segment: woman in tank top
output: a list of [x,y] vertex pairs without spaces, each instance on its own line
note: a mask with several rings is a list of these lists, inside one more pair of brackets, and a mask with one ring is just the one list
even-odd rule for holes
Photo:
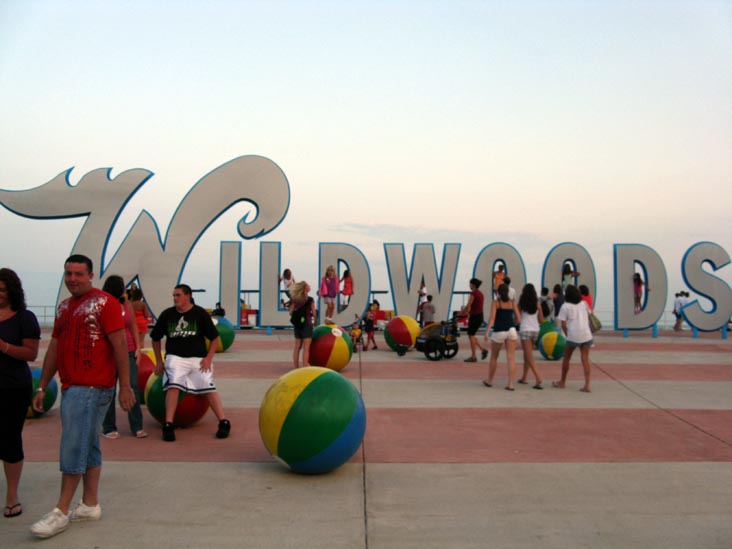
[[[505,344],[507,354],[508,374],[508,384],[505,390],[514,391],[515,364],[515,350],[518,337],[515,326],[521,321],[521,315],[514,301],[508,298],[509,288],[505,283],[498,286],[497,292],[498,298],[492,304],[488,327],[493,329],[490,333],[490,347],[489,378],[482,383],[488,387],[492,387],[501,347]],[[486,331],[486,340],[489,335]]]

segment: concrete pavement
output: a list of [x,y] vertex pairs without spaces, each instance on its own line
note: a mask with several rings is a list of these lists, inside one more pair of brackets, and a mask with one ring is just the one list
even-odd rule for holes
[[215,440],[215,419],[211,413],[192,428],[179,430],[176,443],[162,443],[158,424],[144,411],[148,440],[129,437],[124,415],[118,416],[122,439],[102,441],[105,460],[101,489],[102,521],[71,524],[67,531],[49,540],[35,540],[28,530],[31,524],[52,508],[58,495],[58,405],[43,418],[25,423],[26,464],[21,485],[22,517],[0,521],[0,547],[184,547],[442,548],[449,547],[732,547],[732,341],[708,336],[693,340],[689,334],[662,333],[656,340],[639,333],[625,339],[611,332],[600,334],[592,351],[593,394],[580,394],[581,366],[575,358],[567,390],[552,389],[549,382],[558,376],[559,366],[536,357],[545,380],[543,392],[519,385],[514,393],[502,390],[507,370],[501,357],[496,385],[488,390],[480,382],[487,374],[487,362],[464,364],[468,340],[461,336],[459,357],[434,363],[413,351],[400,358],[378,338],[381,349],[355,356],[343,373],[360,389],[367,407],[368,423],[364,443],[352,461],[327,476],[297,476],[273,461],[260,440],[257,424],[259,403],[271,382],[290,369],[292,332],[239,331],[234,346],[216,359],[217,384],[234,428],[229,440]]

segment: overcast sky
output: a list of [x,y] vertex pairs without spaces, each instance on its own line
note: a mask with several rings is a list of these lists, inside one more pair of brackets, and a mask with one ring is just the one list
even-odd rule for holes
[[[17,190],[38,186],[72,166],[72,183],[94,168],[111,167],[113,175],[130,168],[147,168],[155,174],[121,216],[113,241],[119,244],[141,209],[148,209],[164,230],[185,192],[202,176],[228,160],[248,153],[267,156],[280,166],[291,184],[289,216],[266,240],[282,242],[282,266],[291,266],[297,279],[317,279],[318,242],[343,241],[362,249],[372,268],[373,289],[388,289],[382,242],[404,242],[410,258],[413,243],[434,242],[440,260],[444,242],[462,243],[458,290],[466,290],[477,253],[490,242],[509,242],[521,252],[531,281],[538,284],[545,255],[555,245],[569,240],[583,245],[594,258],[598,279],[598,309],[612,308],[612,243],[644,243],[659,252],[667,268],[671,293],[683,288],[679,262],[690,245],[709,240],[732,252],[732,3],[707,1],[384,2],[261,1],[84,2],[4,0],[0,10],[0,188]],[[62,266],[83,224],[83,220],[26,221],[0,208],[0,263],[20,272],[31,304],[54,303]],[[218,241],[239,239],[235,225],[247,208],[237,205],[211,227],[191,257],[184,278],[194,286],[208,289],[203,305],[212,305],[218,294]],[[244,288],[258,285],[258,242],[244,243]],[[732,265],[717,274],[732,285]]]

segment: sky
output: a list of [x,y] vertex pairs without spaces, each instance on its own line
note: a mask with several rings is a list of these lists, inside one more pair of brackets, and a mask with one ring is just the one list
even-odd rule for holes
[[[732,1],[450,1],[266,1],[186,1],[112,2],[3,0],[0,13],[0,188],[13,191],[39,186],[70,167],[72,184],[92,169],[110,167],[113,176],[131,168],[146,168],[155,174],[126,207],[114,230],[112,245],[118,245],[144,207],[164,230],[185,193],[207,172],[236,157],[253,153],[271,159],[286,173],[291,189],[290,211],[281,225],[264,240],[282,242],[282,262],[300,279],[317,280],[318,242],[348,242],[363,251],[371,268],[373,289],[388,289],[383,242],[404,242],[409,260],[414,243],[434,243],[439,266],[444,243],[462,243],[457,290],[466,290],[479,250],[493,242],[508,242],[522,254],[529,281],[539,284],[545,255],[559,242],[577,242],[587,249],[594,261],[598,280],[597,310],[611,310],[613,243],[642,243],[658,251],[666,266],[671,295],[684,287],[679,266],[685,251],[696,242],[711,241],[732,252]],[[60,283],[63,260],[71,250],[84,220],[26,220],[0,208],[0,263],[19,272],[30,304],[54,304]],[[183,279],[208,292],[198,301],[209,307],[217,300],[219,240],[240,240],[235,225],[248,208],[238,204],[211,226],[190,257]],[[243,289],[258,286],[259,241],[243,242]],[[715,273],[732,286],[732,264]]]

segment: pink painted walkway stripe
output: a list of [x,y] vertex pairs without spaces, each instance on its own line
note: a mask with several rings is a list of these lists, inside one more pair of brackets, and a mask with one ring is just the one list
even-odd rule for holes
[[[673,410],[669,413],[661,410],[601,409],[385,409],[368,409],[368,422],[364,448],[367,462],[379,463],[636,462],[708,461],[732,462],[732,410]],[[163,443],[159,425],[144,413],[145,427],[151,434],[151,438],[139,440],[132,438],[126,430],[119,440],[102,440],[104,459],[110,461],[260,462],[271,460],[260,439],[258,428],[258,409],[227,409],[233,426],[232,435],[228,440],[215,440],[216,421],[210,412],[198,425],[177,431],[176,443]],[[57,412],[41,419],[27,422],[24,434],[27,461],[57,461],[60,427]]]

